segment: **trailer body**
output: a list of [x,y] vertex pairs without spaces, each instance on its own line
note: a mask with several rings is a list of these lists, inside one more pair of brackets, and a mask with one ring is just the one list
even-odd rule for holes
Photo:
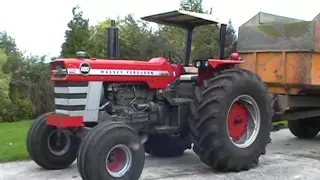
[[240,64],[240,67],[251,71],[259,75],[268,87],[268,91],[272,100],[272,106],[275,112],[273,119],[274,122],[279,121],[288,120],[289,128],[294,135],[301,138],[311,138],[317,135],[320,130],[320,48],[320,28],[319,15],[310,21],[301,20],[274,15],[266,13],[259,13],[239,28],[239,35],[237,45],[237,50],[240,56],[246,63]]

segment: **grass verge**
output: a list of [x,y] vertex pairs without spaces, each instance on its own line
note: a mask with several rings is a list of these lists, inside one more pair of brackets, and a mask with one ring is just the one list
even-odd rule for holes
[[272,123],[274,124],[272,125],[276,125],[283,124],[285,128],[288,128],[288,121],[281,121],[279,122]]
[[0,123],[0,162],[5,162],[21,160],[29,159],[29,156],[26,149],[26,137],[28,129],[32,122],[31,120],[27,120],[23,121],[8,123]]

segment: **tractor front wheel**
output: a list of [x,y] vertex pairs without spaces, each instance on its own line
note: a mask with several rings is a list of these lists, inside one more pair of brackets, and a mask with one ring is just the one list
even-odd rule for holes
[[271,141],[270,136],[272,112],[270,100],[267,90],[262,80],[255,74],[249,71],[240,69],[229,69],[223,71],[217,76],[203,83],[203,85],[195,90],[195,97],[194,102],[190,105],[191,109],[192,115],[189,119],[189,125],[191,132],[190,137],[194,144],[193,149],[203,162],[217,170],[228,171],[234,171],[247,170],[257,164],[260,156],[266,153],[266,145]]
[[53,126],[46,125],[46,118],[49,113],[40,116],[34,121],[29,130],[27,136],[27,150],[31,158],[40,166],[44,168],[53,170],[58,169],[62,169],[66,168],[73,163],[77,156],[77,151],[81,140],[67,132],[67,130],[62,130],[57,128]]
[[89,132],[83,140],[80,147],[77,160],[78,162],[78,170],[83,180],[100,180],[104,179],[113,180],[138,180],[142,172],[144,166],[145,154],[144,149],[141,143],[139,135],[129,126],[126,124],[118,122],[105,122],[98,125],[91,130]]

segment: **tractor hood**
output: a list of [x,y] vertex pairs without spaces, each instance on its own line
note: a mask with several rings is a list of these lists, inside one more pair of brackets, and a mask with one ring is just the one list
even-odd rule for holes
[[168,76],[172,73],[171,66],[167,59],[161,57],[155,58],[148,61],[128,60],[118,60],[96,59],[77,59],[73,58],[67,59],[58,59],[50,63],[52,74],[52,80],[85,80],[89,79],[92,80],[101,81],[103,77],[108,76],[145,76]]

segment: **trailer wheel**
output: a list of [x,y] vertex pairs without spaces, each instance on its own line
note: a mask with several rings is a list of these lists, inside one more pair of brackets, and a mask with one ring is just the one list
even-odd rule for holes
[[311,139],[315,137],[319,133],[320,129],[319,127],[313,125],[315,124],[313,122],[316,120],[313,118],[309,118],[311,119],[307,119],[293,120],[288,121],[288,127],[291,133],[298,138],[305,139]]
[[227,171],[234,171],[247,170],[258,164],[259,157],[266,153],[266,145],[271,141],[270,136],[272,112],[270,100],[266,87],[261,79],[255,74],[249,71],[241,69],[229,69],[223,71],[218,75],[207,81],[201,86],[195,90],[195,97],[193,102],[190,106],[192,115],[189,119],[190,135],[191,139],[194,144],[194,152],[199,156],[202,161],[216,170]]
[[33,122],[27,134],[27,150],[31,158],[40,166],[46,169],[54,170],[57,169],[64,169],[73,163],[77,156],[77,151],[81,140],[74,136],[53,126],[46,125],[46,119],[47,115],[52,113],[48,113],[40,116]]
[[182,156],[185,150],[191,148],[191,142],[188,136],[181,137],[180,135],[176,135],[158,134],[151,134],[148,136],[148,140],[144,145],[145,151],[152,156],[163,158],[168,157],[173,157]]
[[142,172],[144,164],[145,154],[143,147],[140,142],[140,138],[136,132],[131,127],[126,124],[118,122],[105,122],[98,125],[91,130],[89,132],[84,139],[81,144],[78,155],[78,170],[81,176],[85,180],[99,180],[103,179],[114,180],[138,180]]

